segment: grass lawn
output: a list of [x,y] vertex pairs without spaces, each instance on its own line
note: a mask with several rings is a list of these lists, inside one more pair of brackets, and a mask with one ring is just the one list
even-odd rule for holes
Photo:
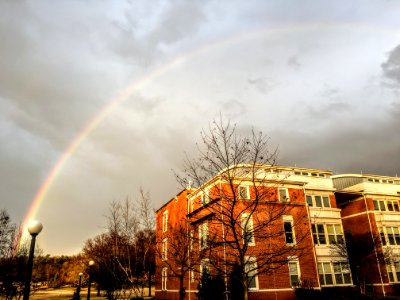
[[[71,300],[73,296],[76,289],[75,287],[67,287],[69,288],[50,289],[46,289],[35,291],[30,297],[31,300],[43,300],[47,299],[62,300]],[[103,296],[96,296],[97,294],[97,290],[92,289],[90,299],[93,300],[104,300],[107,299]],[[82,288],[81,291],[80,296],[81,294],[81,300],[86,300],[87,298],[87,288]],[[145,290],[145,295],[147,295],[147,290]],[[154,295],[154,290],[152,290],[152,294]],[[145,299],[147,298],[149,299],[153,299],[151,298],[145,297]],[[100,294],[103,295],[103,292]]]

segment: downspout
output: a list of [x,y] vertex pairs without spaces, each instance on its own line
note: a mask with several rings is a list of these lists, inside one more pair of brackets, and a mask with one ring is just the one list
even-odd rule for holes
[[378,270],[381,282],[383,296],[385,299],[385,294],[386,296],[384,285],[380,268],[380,264],[377,251],[376,249],[375,240],[373,234],[372,227],[369,215],[369,209],[368,211],[367,201],[364,193],[362,191],[362,195],[364,199],[365,207],[370,229],[371,237],[374,244],[374,251],[376,258],[378,266]]
[[318,288],[321,290],[321,286],[320,282],[318,269],[317,264],[318,264],[317,259],[316,250],[313,237],[312,232],[311,218],[310,211],[309,207],[307,203],[305,187],[306,183],[303,183],[303,189],[304,197],[307,213],[308,218],[309,230],[313,247],[313,253],[315,265],[315,269],[317,277]]

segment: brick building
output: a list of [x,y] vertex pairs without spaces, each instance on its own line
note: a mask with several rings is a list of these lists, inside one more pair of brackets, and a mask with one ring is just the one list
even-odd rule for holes
[[[333,287],[353,287],[352,278],[346,255],[336,249],[345,240],[341,212],[342,207],[337,205],[335,194],[334,180],[339,180],[339,176],[333,176],[331,171],[305,168],[261,165],[257,166],[241,165],[221,172],[202,186],[197,188],[187,188],[162,206],[157,212],[157,227],[156,232],[160,254],[156,261],[157,269],[156,295],[158,299],[178,299],[180,290],[185,290],[185,299],[195,299],[201,275],[206,268],[211,274],[221,273],[228,296],[231,289],[229,274],[240,255],[244,265],[243,269],[248,279],[246,283],[249,299],[294,299],[294,287],[301,285],[317,289]],[[236,220],[232,226],[227,219]],[[340,200],[344,197],[341,191]],[[346,202],[341,200],[340,205]],[[234,235],[238,235],[235,241]]]
[[[400,271],[400,263],[399,259],[400,249],[400,211],[399,207],[400,193],[400,179],[395,177],[361,174],[344,174],[332,176],[333,183],[336,190],[336,199],[341,210],[343,226],[348,235],[347,239],[350,258],[353,262],[352,266],[355,279],[361,281],[357,284],[365,288],[367,293],[384,295],[393,294],[399,295]],[[352,244],[357,255],[352,257],[351,248]]]

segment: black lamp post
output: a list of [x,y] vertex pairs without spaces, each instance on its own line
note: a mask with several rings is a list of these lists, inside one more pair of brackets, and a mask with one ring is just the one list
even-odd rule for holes
[[80,299],[80,293],[81,287],[82,277],[83,273],[81,272],[77,275],[79,275],[79,280],[78,284],[77,293],[78,299]]
[[88,289],[87,300],[90,300],[90,296],[91,284],[92,266],[94,265],[94,261],[92,260],[90,260],[89,263],[89,270],[88,285]]
[[35,244],[36,236],[40,233],[43,228],[43,226],[39,221],[35,220],[29,224],[28,228],[28,232],[29,232],[31,236],[31,240],[30,249],[27,268],[26,278],[25,282],[23,300],[28,300],[29,298],[32,273],[33,263]]

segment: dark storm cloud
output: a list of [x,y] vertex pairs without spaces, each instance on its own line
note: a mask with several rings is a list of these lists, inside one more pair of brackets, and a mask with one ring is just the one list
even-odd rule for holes
[[391,50],[388,55],[388,59],[382,65],[382,69],[385,77],[391,80],[385,84],[395,88],[400,88],[400,45],[398,45],[398,46]]
[[[114,21],[113,36],[112,43],[109,44],[110,48],[124,60],[134,60],[138,63],[146,66],[152,61],[156,61],[160,59],[160,55],[164,54],[168,47],[174,47],[183,40],[191,38],[199,28],[201,23],[205,21],[206,17],[204,11],[204,3],[199,2],[175,1],[171,3],[164,4],[163,10],[159,10],[162,5],[160,2],[155,2],[146,9],[145,14],[142,11],[138,11],[133,3],[125,11],[125,20]],[[156,14],[158,18],[154,20],[154,24],[143,24],[142,20],[148,18],[151,20]]]
[[373,116],[369,116],[359,121],[344,118],[339,122],[332,123],[329,127],[323,127],[319,130],[312,132],[301,132],[296,130],[290,131],[274,131],[271,135],[274,139],[278,139],[280,143],[281,160],[284,164],[313,167],[325,169],[330,169],[338,173],[358,173],[360,172],[393,176],[400,173],[400,134],[398,128],[400,128],[400,104],[393,104],[384,119],[374,119]]

